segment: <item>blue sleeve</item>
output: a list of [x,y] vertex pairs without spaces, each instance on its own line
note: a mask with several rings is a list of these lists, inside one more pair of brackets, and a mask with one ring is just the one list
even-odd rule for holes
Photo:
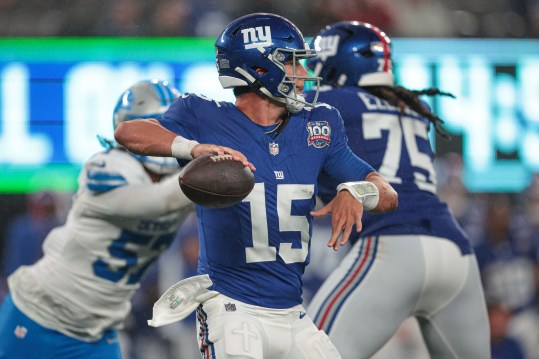
[[347,145],[343,150],[332,156],[326,164],[325,168],[326,168],[325,172],[330,174],[330,177],[337,179],[339,183],[353,181],[363,181],[368,174],[376,171],[373,167],[353,153]]
[[332,120],[332,144],[328,153],[328,157],[325,163],[323,172],[340,183],[351,181],[363,181],[367,175],[372,172],[376,172],[376,170],[366,162],[353,153],[348,144],[348,140],[344,128],[344,124],[342,118],[337,110],[332,108],[330,117]]
[[[172,104],[159,121],[162,126],[171,131],[185,138],[200,142],[199,135],[199,125],[196,113],[193,108],[193,103],[198,98],[192,94],[187,93],[183,95]],[[179,167],[184,167],[189,161],[180,159],[178,159]]]
[[169,130],[190,140],[198,140],[199,136],[199,126],[195,110],[193,109],[197,97],[191,94],[184,94],[173,103],[165,113],[163,117],[159,121],[162,126]]

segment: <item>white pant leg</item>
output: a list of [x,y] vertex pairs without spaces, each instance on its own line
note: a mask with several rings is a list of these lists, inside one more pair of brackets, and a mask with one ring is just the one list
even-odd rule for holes
[[410,315],[421,291],[425,276],[422,250],[419,241],[410,236],[394,236],[364,239],[358,242],[320,288],[308,308],[308,312],[318,327],[326,332],[344,359],[354,359],[369,358],[389,340],[403,321]]
[[358,359],[371,357],[388,341],[406,318],[416,316],[420,321],[424,338],[432,357],[447,358],[482,358],[488,347],[488,330],[485,303],[475,257],[471,255],[463,256],[455,244],[443,238],[407,235],[403,236],[383,236],[363,240],[357,243],[341,264],[328,278],[313,299],[307,311],[319,328],[326,331],[344,359]]
[[454,244],[446,240],[432,241],[432,237],[421,238],[426,257],[427,270],[429,274],[424,291],[414,313],[418,318],[425,341],[432,359],[452,358],[475,359],[485,359],[490,358],[490,339],[487,310],[478,267],[475,255],[467,255],[463,256]]
[[246,304],[220,294],[215,297],[204,302],[197,310],[199,345],[206,358],[233,359],[339,359],[341,358],[325,333],[319,331],[300,305],[289,309],[276,309],[264,308]]
[[333,343],[330,340],[326,333],[316,327],[310,318],[303,312],[302,316],[294,316],[292,319],[292,330],[294,337],[290,351],[285,359],[341,359],[341,357]]
[[411,358],[416,359],[431,359],[431,358],[425,345],[421,331],[417,320],[413,317],[408,317],[401,325],[396,332],[386,344],[369,359],[407,359]]

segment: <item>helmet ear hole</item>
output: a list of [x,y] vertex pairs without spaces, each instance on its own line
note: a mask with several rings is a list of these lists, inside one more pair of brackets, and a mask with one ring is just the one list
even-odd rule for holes
[[264,74],[268,72],[268,70],[264,68],[255,66],[254,66],[250,68],[252,69],[252,70],[260,74]]
[[375,57],[374,56],[374,52],[368,49],[366,50],[360,51],[359,54],[364,57],[367,58]]

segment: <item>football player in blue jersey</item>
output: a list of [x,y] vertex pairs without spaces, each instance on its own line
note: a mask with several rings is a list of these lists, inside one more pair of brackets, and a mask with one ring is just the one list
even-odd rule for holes
[[[194,206],[183,194],[178,185],[178,162],[171,158],[134,155],[110,141],[101,139],[106,151],[97,153],[85,163],[78,180],[79,187],[65,224],[52,230],[44,241],[43,248],[44,256],[33,265],[20,267],[8,279],[10,292],[0,308],[0,358],[35,359],[95,358],[120,359],[121,353],[116,330],[121,327],[131,308],[130,299],[148,268],[170,244],[183,219],[194,210]],[[114,127],[133,118],[161,116],[180,93],[166,82],[152,80],[138,82],[125,91],[119,99],[113,115]],[[197,154],[228,153],[242,160],[246,158],[235,151],[214,145],[200,144],[193,151]]]
[[[423,95],[448,95],[436,89],[413,91],[395,85],[392,71],[391,42],[385,33],[370,24],[355,22],[339,22],[323,29],[312,41],[318,57],[308,60],[307,66],[318,76],[322,77],[320,88],[306,94],[307,99],[316,98],[337,108],[342,115],[350,147],[359,156],[372,165],[393,185],[399,196],[398,210],[382,215],[364,214],[362,232],[352,237],[353,247],[347,256],[322,285],[307,310],[318,327],[327,333],[344,358],[369,358],[383,346],[407,317],[416,317],[431,358],[488,358],[490,354],[487,312],[476,259],[467,236],[458,225],[447,206],[436,194],[436,176],[433,163],[433,153],[428,133],[431,126],[443,133],[440,120],[418,96]],[[323,173],[319,179],[319,195],[326,204],[334,197],[337,181]]]
[[[214,143],[241,151],[256,168],[254,190],[240,203],[220,210],[196,206],[200,240],[198,275],[181,281],[169,289],[154,306],[153,317],[149,324],[157,326],[180,320],[196,309],[198,322],[199,346],[204,358],[268,358],[293,359],[340,358],[339,354],[323,332],[318,330],[302,306],[302,275],[309,260],[309,251],[313,217],[332,213],[333,233],[327,245],[335,250],[346,243],[354,223],[360,230],[363,211],[383,212],[397,208],[397,195],[387,181],[348,148],[341,117],[333,107],[304,100],[303,91],[305,82],[319,79],[309,77],[300,60],[314,55],[297,27],[285,18],[274,14],[256,13],[239,18],[228,25],[216,40],[216,58],[219,80],[224,88],[234,88],[236,103],[214,101],[201,95],[185,94],[172,105],[162,119],[128,121],[119,126],[115,133],[116,140],[132,151],[145,155],[187,157],[175,147],[187,141],[198,141]],[[320,173],[325,173],[339,182],[339,191],[327,206],[314,211],[318,188],[317,179]]]

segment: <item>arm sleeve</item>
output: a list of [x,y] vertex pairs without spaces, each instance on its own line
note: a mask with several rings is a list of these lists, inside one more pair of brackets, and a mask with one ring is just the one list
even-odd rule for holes
[[349,146],[344,128],[344,124],[342,118],[337,110],[332,109],[332,144],[328,153],[328,157],[324,166],[324,173],[340,183],[352,181],[363,181],[367,175],[372,172],[376,172],[376,170],[366,162],[353,153]]
[[159,119],[160,124],[165,128],[187,139],[200,141],[199,135],[198,122],[196,112],[192,107],[197,107],[197,103],[198,97],[193,94],[185,94],[175,101],[169,108],[161,119]]
[[[159,119],[160,124],[165,128],[187,139],[202,142],[199,135],[198,119],[192,106],[196,106],[197,96],[193,94],[186,93],[172,104],[161,119]],[[181,159],[177,159],[180,166],[183,167],[190,161]]]
[[194,206],[190,200],[184,195],[180,188],[178,181],[178,174],[167,177],[158,183],[125,185],[103,193],[98,194],[94,194],[87,192],[83,194],[85,203],[88,209],[92,210],[105,216],[111,216],[127,218],[137,218],[154,217],[166,214],[187,207]]

